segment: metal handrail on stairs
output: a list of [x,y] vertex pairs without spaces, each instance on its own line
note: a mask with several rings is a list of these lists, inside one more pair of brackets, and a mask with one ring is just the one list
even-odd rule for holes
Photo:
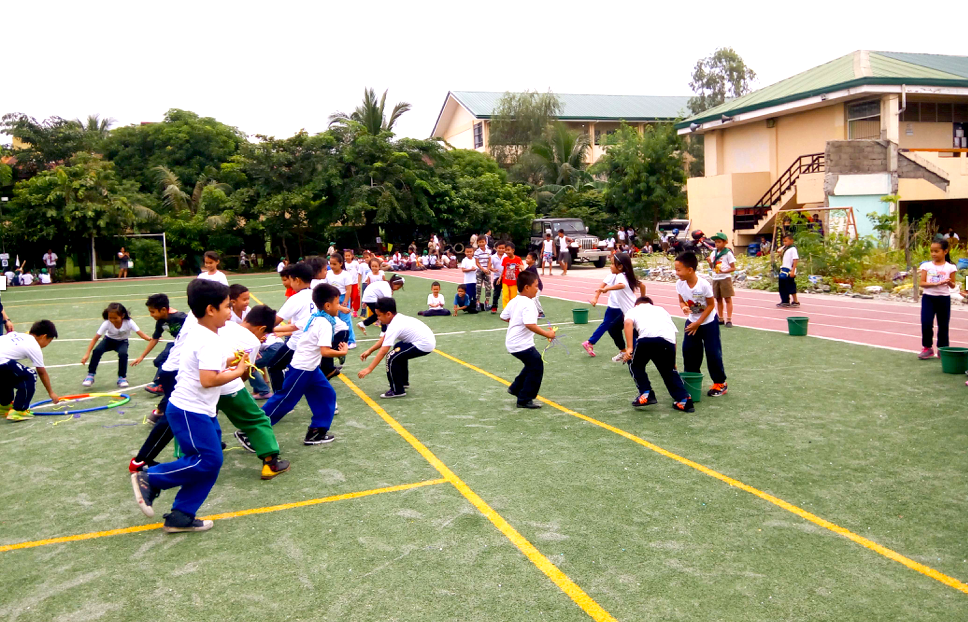
[[752,208],[744,208],[741,215],[734,214],[734,230],[754,229],[762,218],[768,216],[774,207],[790,189],[794,188],[800,175],[804,174],[824,172],[825,168],[824,152],[799,156],[776,180]]

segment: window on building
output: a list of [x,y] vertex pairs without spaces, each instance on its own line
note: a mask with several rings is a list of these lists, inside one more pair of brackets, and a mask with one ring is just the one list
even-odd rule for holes
[[848,139],[853,140],[880,139],[880,100],[870,100],[847,105]]
[[474,134],[474,149],[483,147],[484,142],[483,133],[483,123],[479,122],[474,124],[473,130]]

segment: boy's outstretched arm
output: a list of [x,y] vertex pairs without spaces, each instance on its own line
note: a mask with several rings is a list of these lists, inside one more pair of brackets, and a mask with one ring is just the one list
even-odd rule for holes
[[56,395],[52,389],[51,383],[49,375],[44,367],[39,367],[35,369],[38,376],[48,393],[53,404],[59,403],[60,399],[58,395]]
[[155,339],[151,338],[143,354],[131,363],[132,367],[139,365],[144,359],[152,350],[159,342],[159,339]]

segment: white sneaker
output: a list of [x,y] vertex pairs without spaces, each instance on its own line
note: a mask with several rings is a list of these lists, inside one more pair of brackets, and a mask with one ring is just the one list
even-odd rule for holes
[[357,345],[356,343],[351,343],[347,346],[349,351],[350,350],[356,349]]
[[127,380],[123,377],[119,377],[118,381],[117,382],[117,386],[122,389],[127,388],[130,386]]
[[362,330],[364,335],[366,335],[366,326],[363,321],[361,321],[357,323],[357,327],[361,329]]
[[94,384],[95,378],[96,377],[92,374],[88,374],[81,384],[85,387],[90,387]]
[[610,359],[614,362],[619,363],[625,362],[624,361],[624,356],[621,352]]

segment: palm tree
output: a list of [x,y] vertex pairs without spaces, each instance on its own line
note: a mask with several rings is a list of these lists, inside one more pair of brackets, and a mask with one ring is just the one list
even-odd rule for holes
[[[184,191],[176,174],[166,167],[162,166],[157,166],[152,169],[156,172],[161,187],[164,204],[170,208],[177,214],[183,211],[188,211],[192,217],[198,214],[201,208],[203,194],[206,188],[211,188],[225,192],[230,192],[232,187],[227,184],[218,182],[203,175],[197,180],[191,195]],[[213,228],[225,224],[225,219],[220,215],[213,215],[206,218],[206,224]]]
[[595,180],[587,170],[586,157],[590,147],[588,134],[570,131],[564,123],[555,122],[544,137],[531,146],[531,152],[543,166],[543,185],[537,188],[539,195],[556,203],[567,191],[579,192],[600,187],[602,183]]
[[116,120],[112,118],[101,118],[98,113],[93,115],[88,115],[86,122],[76,118],[73,122],[78,125],[86,132],[95,134],[100,138],[105,137]]
[[350,121],[360,123],[368,133],[375,136],[382,131],[392,131],[393,126],[400,116],[411,109],[411,104],[404,102],[396,103],[388,119],[385,115],[385,104],[388,91],[384,92],[378,104],[373,88],[366,88],[362,105],[357,107],[352,114],[338,112],[333,114],[329,117],[330,125],[337,124],[345,125]]

